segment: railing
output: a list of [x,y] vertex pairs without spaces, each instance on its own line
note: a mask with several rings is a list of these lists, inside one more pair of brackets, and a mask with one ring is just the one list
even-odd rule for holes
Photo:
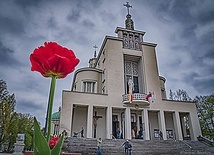
[[112,134],[110,134],[110,136],[112,139],[116,139],[114,135]]
[[185,142],[183,141],[178,141],[184,144],[190,148],[191,150],[192,148],[192,146],[191,146]]
[[[149,105],[149,103],[146,99],[147,94],[141,93],[136,93],[132,94],[132,102],[137,102],[141,104],[142,103],[148,105]],[[129,103],[130,94],[126,94],[122,95],[123,97],[123,103]]]
[[205,143],[207,145],[214,147],[214,141],[213,141],[201,136],[200,136],[196,138],[198,139],[198,141]]

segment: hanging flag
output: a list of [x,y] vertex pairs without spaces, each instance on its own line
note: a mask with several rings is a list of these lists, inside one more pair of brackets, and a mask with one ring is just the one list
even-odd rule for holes
[[133,94],[132,89],[129,89],[129,102],[132,103],[133,99]]
[[133,99],[133,94],[134,84],[131,78],[128,80],[129,92],[129,102],[132,103]]
[[150,103],[154,102],[155,98],[155,92],[153,91],[149,91],[149,92],[146,97],[146,100],[150,102],[148,103]]
[[153,90],[152,94],[153,98],[153,103],[155,99],[156,100],[155,90],[154,92]]

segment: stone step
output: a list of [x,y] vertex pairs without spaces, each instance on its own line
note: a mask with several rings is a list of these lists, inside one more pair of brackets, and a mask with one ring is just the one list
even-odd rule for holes
[[[193,154],[210,155],[214,154],[214,147],[210,147],[198,141],[185,141],[163,140],[152,140],[148,141],[144,140],[135,139],[133,140],[129,140],[132,145],[132,155],[160,155],[166,155]],[[95,155],[97,152],[97,144],[96,139],[78,138],[70,138],[67,142],[67,146],[65,150],[65,151],[70,152],[78,152],[83,154],[81,155],[92,154],[90,155]],[[102,155],[116,155],[124,154],[124,149],[122,145],[125,141],[124,139],[119,139],[113,140],[107,139],[102,141]]]

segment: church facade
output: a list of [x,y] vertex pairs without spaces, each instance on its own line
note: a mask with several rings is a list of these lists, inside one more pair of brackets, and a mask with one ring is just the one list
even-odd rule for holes
[[[194,102],[176,101],[168,100],[166,97],[165,83],[166,79],[159,75],[155,49],[156,44],[143,41],[146,32],[134,30],[134,24],[128,11],[125,22],[126,28],[117,27],[115,31],[116,37],[110,36],[106,36],[99,51],[98,55],[89,60],[89,67],[81,68],[74,73],[73,81],[71,91],[62,90],[62,104],[60,120],[60,132],[66,130],[69,136],[73,136],[74,132],[78,132],[84,128],[84,138],[100,138],[105,139],[120,138],[124,139],[139,138],[146,140],[151,140],[163,138],[164,140],[171,139],[182,140],[186,139],[197,140],[198,135],[202,135],[198,119],[196,106]],[[130,5],[127,3],[125,6],[129,9]],[[139,135],[139,130],[143,133]]]

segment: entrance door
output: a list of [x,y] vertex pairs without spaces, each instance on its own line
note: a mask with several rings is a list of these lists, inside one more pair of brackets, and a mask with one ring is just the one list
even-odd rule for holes
[[[133,132],[135,133],[132,133],[132,138],[136,138],[137,136],[136,137],[137,133],[137,127],[136,114],[131,114],[131,128],[132,132]],[[133,130],[134,130],[135,131],[133,131]]]
[[112,120],[112,133],[115,138],[117,137],[117,133],[116,135],[117,130],[119,127],[118,115],[113,115]]

